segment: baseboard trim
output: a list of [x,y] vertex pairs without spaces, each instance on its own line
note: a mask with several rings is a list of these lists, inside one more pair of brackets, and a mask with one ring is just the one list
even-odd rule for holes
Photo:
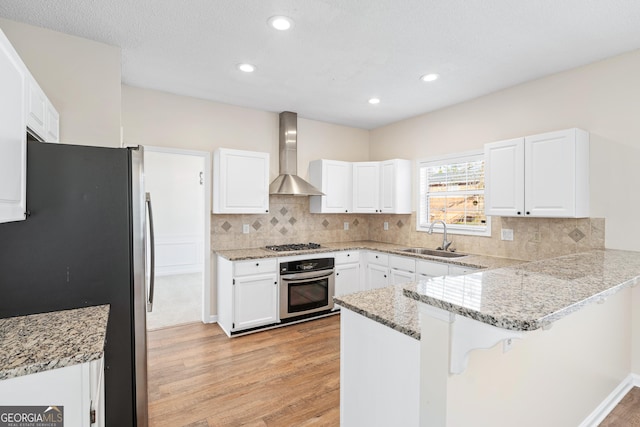
[[597,427],[615,407],[634,386],[640,387],[640,375],[631,373],[605,398],[605,399],[580,425],[580,427]]

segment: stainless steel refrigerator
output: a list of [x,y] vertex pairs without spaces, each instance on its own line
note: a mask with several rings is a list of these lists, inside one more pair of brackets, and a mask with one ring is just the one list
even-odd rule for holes
[[104,304],[111,306],[107,329],[105,353],[105,395],[106,425],[111,426],[147,426],[146,310],[152,290],[148,277],[152,278],[147,240],[152,234],[144,189],[143,149],[109,148],[27,142],[27,220],[0,224],[0,318]]

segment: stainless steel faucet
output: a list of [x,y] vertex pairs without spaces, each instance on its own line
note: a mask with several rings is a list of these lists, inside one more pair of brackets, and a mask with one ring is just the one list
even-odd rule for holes
[[444,250],[444,251],[448,250],[448,249],[452,243],[452,241],[447,241],[447,227],[445,221],[441,220],[437,220],[432,222],[429,228],[428,233],[428,234],[432,234],[433,232],[433,228],[436,223],[440,223],[442,224],[444,229],[443,234],[443,241],[442,246],[437,248],[439,250]]

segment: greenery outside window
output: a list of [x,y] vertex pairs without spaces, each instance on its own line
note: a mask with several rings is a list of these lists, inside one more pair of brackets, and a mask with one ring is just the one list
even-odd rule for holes
[[[490,218],[485,215],[484,194],[484,154],[480,152],[474,152],[418,161],[418,180],[419,198],[417,218],[417,231],[427,231],[432,222],[439,220],[445,221],[447,225],[447,231],[453,234],[463,234],[487,236],[491,235]],[[442,232],[442,226],[436,225],[434,231]]]

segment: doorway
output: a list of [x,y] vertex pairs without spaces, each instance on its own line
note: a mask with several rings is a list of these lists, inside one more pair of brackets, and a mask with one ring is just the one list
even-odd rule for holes
[[145,189],[151,196],[153,207],[155,239],[155,285],[153,311],[147,315],[147,329],[152,330],[200,321],[207,323],[210,316],[210,231],[210,153],[204,152],[145,146]]

